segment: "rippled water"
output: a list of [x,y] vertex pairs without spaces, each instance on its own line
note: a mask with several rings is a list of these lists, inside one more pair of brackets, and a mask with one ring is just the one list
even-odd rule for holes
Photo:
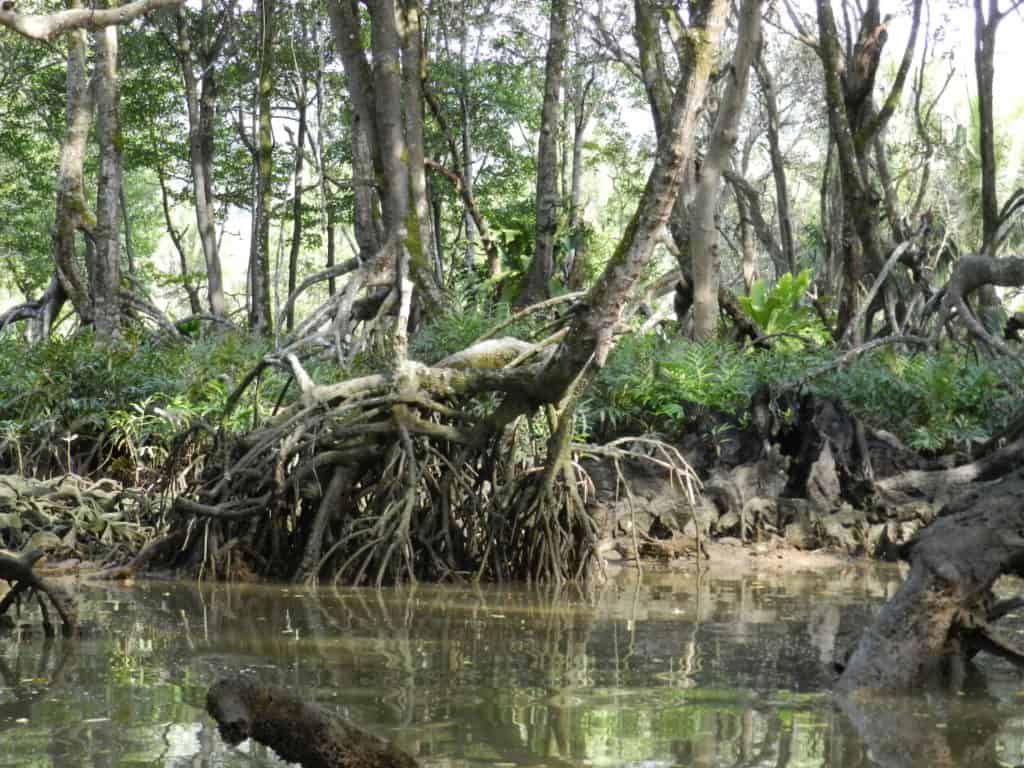
[[282,764],[262,746],[246,744],[238,751],[225,749],[203,707],[206,686],[225,673],[246,670],[267,681],[303,692],[416,755],[424,766],[752,766],[1015,765],[1024,762],[1024,717],[1021,678],[1002,662],[985,662],[985,685],[955,695],[866,704],[848,716],[831,703],[827,668],[841,610],[860,625],[900,583],[895,568],[858,568],[784,577],[753,574],[696,578],[692,573],[627,575],[595,593],[444,586],[377,591],[228,586],[201,588],[179,583],[143,583],[129,588],[82,586],[79,593],[87,631],[74,644],[48,643],[36,632],[0,636],[0,766],[265,766]]

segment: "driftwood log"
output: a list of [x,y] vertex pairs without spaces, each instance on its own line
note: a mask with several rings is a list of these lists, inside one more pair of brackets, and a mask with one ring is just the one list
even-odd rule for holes
[[30,591],[35,591],[43,618],[43,626],[47,635],[53,635],[53,630],[45,603],[41,598],[44,594],[56,610],[62,621],[64,635],[69,636],[75,634],[78,626],[76,609],[72,600],[61,587],[43,578],[33,570],[33,566],[45,553],[38,549],[19,554],[0,552],[0,579],[5,580],[12,586],[0,601],[0,617],[4,617],[9,609],[21,596]]
[[908,577],[895,596],[883,607],[875,624],[867,629],[844,665],[837,686],[841,694],[864,690],[908,692],[939,684],[961,687],[972,657],[983,649],[1024,667],[1024,652],[996,631],[994,623],[1024,605],[1024,597],[996,600],[992,587],[1001,575],[1024,576],[1024,469],[996,481],[982,484],[944,506],[938,519],[911,539],[899,554],[911,564]]
[[410,756],[391,744],[358,728],[342,718],[282,688],[261,685],[242,677],[224,678],[210,688],[207,695],[207,711],[217,721],[220,734],[226,743],[235,746],[249,737],[271,748],[284,760],[299,763],[306,768],[415,768],[417,762]]

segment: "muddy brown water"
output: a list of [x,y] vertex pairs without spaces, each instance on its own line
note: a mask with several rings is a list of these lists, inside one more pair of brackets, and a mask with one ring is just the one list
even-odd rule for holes
[[[1024,764],[1024,681],[1002,661],[983,662],[984,683],[950,696],[923,696],[900,704],[914,715],[896,728],[912,729],[898,756],[858,728],[832,703],[828,665],[841,610],[865,622],[901,581],[896,568],[859,566],[811,573],[776,575],[750,573],[696,577],[691,573],[625,573],[596,592],[433,586],[377,591],[149,583],[125,587],[79,587],[86,634],[74,644],[48,643],[34,630],[0,636],[0,766],[282,766],[266,748],[246,742],[237,750],[226,749],[202,708],[207,685],[225,673],[243,671],[302,692],[415,754],[424,766],[700,766],[848,767],[865,765]],[[867,718],[892,723],[900,709],[883,702],[866,704]]]

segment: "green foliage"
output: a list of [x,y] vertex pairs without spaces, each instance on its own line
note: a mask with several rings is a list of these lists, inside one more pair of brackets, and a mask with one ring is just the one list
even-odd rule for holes
[[911,447],[926,452],[938,452],[968,445],[972,441],[986,439],[1009,418],[1015,408],[1014,397],[1002,383],[1004,375],[988,361],[978,361],[956,351],[943,351],[935,355],[926,354],[900,355],[890,349],[858,361],[847,369],[824,378],[817,386],[822,394],[839,399],[868,424],[894,432]]
[[820,346],[828,342],[829,334],[813,311],[800,303],[811,281],[812,274],[810,269],[806,269],[794,276],[790,273],[783,274],[769,291],[762,280],[755,280],[748,296],[738,296],[738,302],[743,310],[766,336],[784,334],[789,335],[777,340],[776,347],[792,349],[800,345],[799,336]]
[[[653,334],[622,339],[580,405],[580,430],[590,435],[605,436],[633,431],[655,431],[679,435],[703,413],[711,411],[730,415],[742,423],[752,394],[759,385],[768,384],[774,392],[835,357],[834,350],[745,350],[731,344],[662,339]],[[810,391],[839,401],[871,427],[886,429],[919,451],[938,452],[967,447],[971,441],[986,439],[1009,419],[1017,406],[1011,392],[1002,383],[1005,375],[988,361],[978,361],[956,351],[906,355],[889,348],[810,382]]]
[[10,337],[0,353],[0,428],[6,442],[0,450],[0,472],[4,466],[31,474],[32,470],[89,472],[105,466],[111,473],[136,479],[140,470],[157,466],[164,459],[172,437],[196,419],[237,432],[251,425],[255,410],[268,413],[280,389],[265,383],[255,398],[246,397],[223,425],[216,423],[234,386],[265,351],[263,342],[238,334],[222,334],[191,345],[144,335],[130,336],[113,347],[96,344],[91,334],[83,333],[68,339],[55,339],[31,346]]

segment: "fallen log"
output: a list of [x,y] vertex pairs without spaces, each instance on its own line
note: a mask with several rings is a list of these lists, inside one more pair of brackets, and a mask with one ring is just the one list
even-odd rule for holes
[[220,734],[226,743],[234,747],[249,737],[271,748],[285,761],[299,763],[306,768],[415,768],[418,764],[413,758],[393,745],[360,729],[346,720],[282,688],[261,685],[242,677],[221,679],[209,689],[207,696],[207,711],[217,721]]
[[909,575],[897,593],[882,609],[876,622],[865,631],[842,671],[836,690],[844,694],[859,690],[907,692],[942,683],[960,687],[971,659],[979,650],[994,653],[1024,667],[1024,651],[993,630],[994,623],[1022,605],[1021,600],[997,601],[991,588],[1001,575],[1024,576],[1024,470],[1018,470],[998,481],[982,484],[945,505],[935,522],[923,529],[906,544],[900,554],[911,566]]

